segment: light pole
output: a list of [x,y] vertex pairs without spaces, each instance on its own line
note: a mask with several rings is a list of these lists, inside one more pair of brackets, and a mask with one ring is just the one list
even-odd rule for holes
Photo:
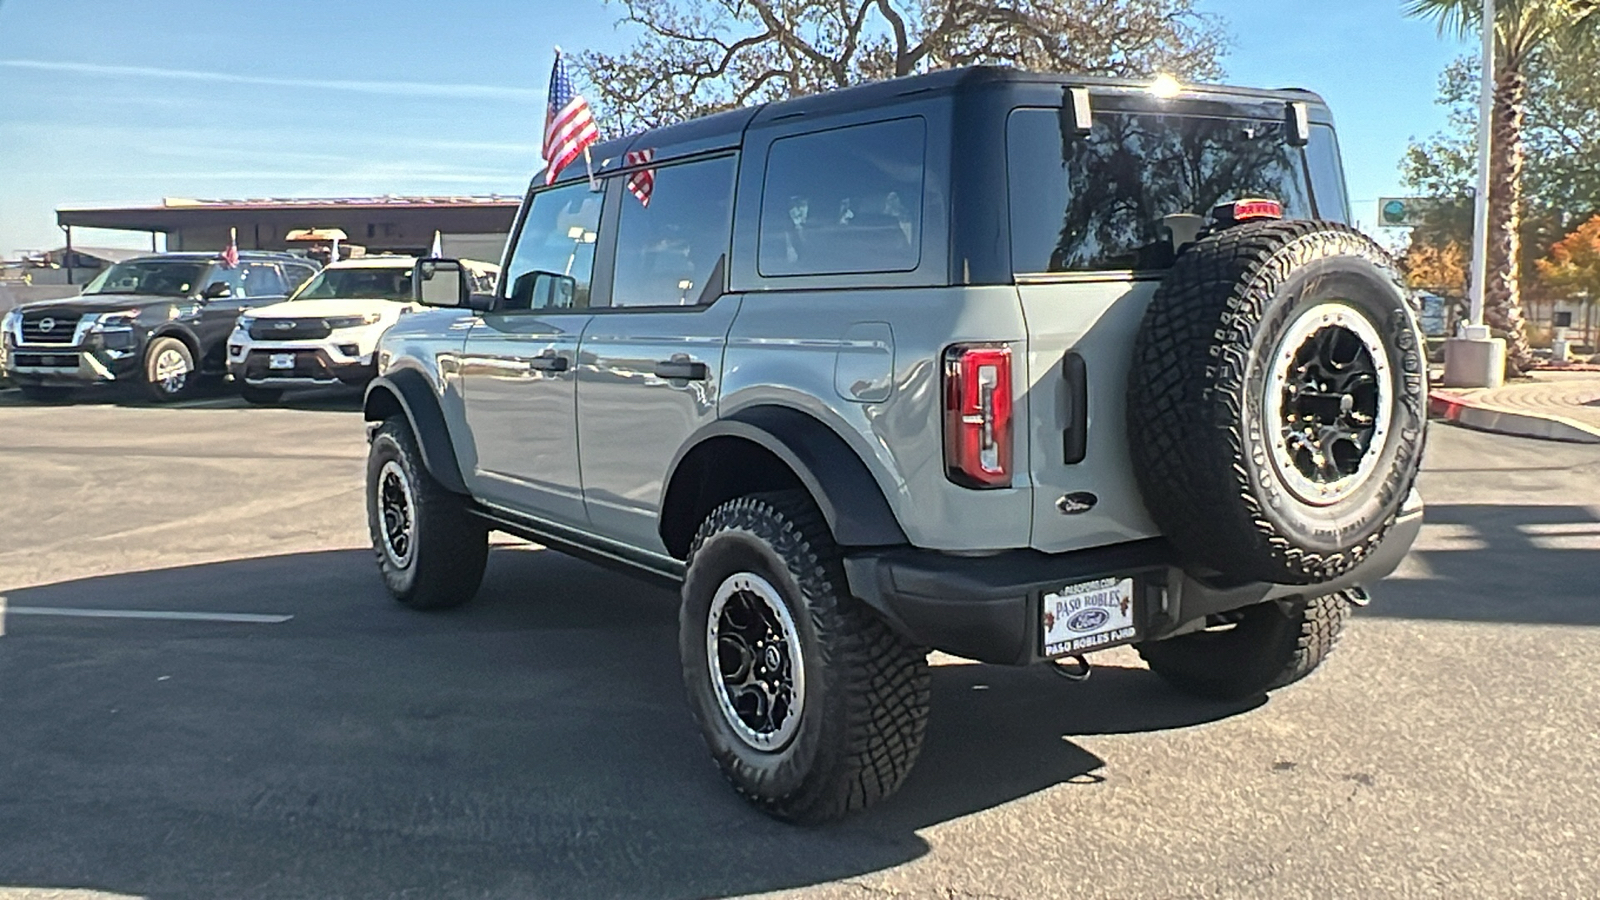
[[1493,337],[1484,322],[1484,308],[1488,276],[1490,163],[1495,72],[1495,0],[1483,0],[1481,24],[1482,40],[1477,152],[1478,176],[1474,207],[1474,227],[1468,321],[1459,329],[1458,337],[1446,341],[1444,385],[1456,387],[1497,387],[1503,383],[1506,352],[1504,339]]

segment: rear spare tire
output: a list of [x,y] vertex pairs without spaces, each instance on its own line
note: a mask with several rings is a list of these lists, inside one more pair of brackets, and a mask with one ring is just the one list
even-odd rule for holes
[[1135,344],[1127,407],[1130,452],[1148,511],[1191,568],[1210,569],[1228,578],[1314,585],[1338,577],[1372,554],[1394,523],[1420,467],[1426,427],[1426,365],[1411,299],[1387,253],[1370,239],[1343,224],[1309,221],[1247,223],[1210,236],[1186,249],[1154,295]]

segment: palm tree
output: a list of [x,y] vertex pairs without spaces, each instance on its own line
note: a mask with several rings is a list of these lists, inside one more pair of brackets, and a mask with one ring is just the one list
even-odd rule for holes
[[[1520,223],[1523,201],[1521,177],[1526,160],[1522,136],[1527,102],[1527,67],[1531,56],[1541,48],[1569,40],[1588,24],[1598,0],[1497,0],[1495,31],[1496,52],[1491,121],[1487,272],[1484,302],[1486,324],[1506,337],[1510,373],[1520,374],[1534,358],[1524,325],[1520,293]],[[1481,31],[1482,0],[1407,0],[1406,15],[1436,20],[1441,35],[1467,36]]]

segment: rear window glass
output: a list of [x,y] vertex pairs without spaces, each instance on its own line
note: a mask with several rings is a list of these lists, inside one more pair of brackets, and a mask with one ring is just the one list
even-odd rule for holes
[[922,118],[906,118],[783,138],[773,142],[769,151],[762,201],[758,263],[762,276],[782,276],[912,271],[920,262],[925,143],[925,126]]
[[[1174,253],[1162,217],[1183,213],[1204,215],[1220,203],[1249,197],[1279,200],[1289,218],[1310,218],[1313,214],[1305,154],[1285,141],[1282,121],[1134,113],[1096,113],[1090,135],[1064,132],[1058,109],[1017,109],[1008,118],[1007,145],[1013,267],[1015,273],[1149,270],[1170,267]],[[1322,218],[1344,219],[1342,189],[1330,208],[1321,209]],[[1338,181],[1337,157],[1323,154]],[[1331,147],[1332,130],[1320,127],[1327,146]]]

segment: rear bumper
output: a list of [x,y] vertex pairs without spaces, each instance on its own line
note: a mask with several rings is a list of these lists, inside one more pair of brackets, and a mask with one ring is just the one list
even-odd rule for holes
[[1024,665],[1045,659],[1040,621],[1043,595],[1069,585],[1105,578],[1133,578],[1135,585],[1135,615],[1141,640],[1168,636],[1207,616],[1271,600],[1325,594],[1377,581],[1394,571],[1411,547],[1423,522],[1423,503],[1414,491],[1378,552],[1343,577],[1316,585],[1287,585],[1258,582],[1222,586],[1197,579],[1174,565],[1175,555],[1165,540],[1156,539],[1060,554],[1019,549],[985,557],[966,557],[909,548],[853,552],[843,562],[852,593],[874,607],[909,640],[956,655],[994,664]]

